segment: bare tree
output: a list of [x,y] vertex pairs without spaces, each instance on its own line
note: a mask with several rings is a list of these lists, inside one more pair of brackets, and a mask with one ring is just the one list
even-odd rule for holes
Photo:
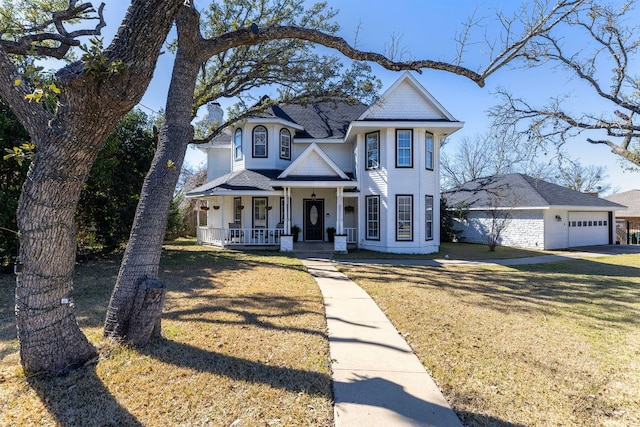
[[486,135],[477,135],[472,138],[462,138],[458,145],[453,146],[449,142],[444,148],[441,161],[442,186],[444,190],[460,186],[464,183],[479,178],[502,174],[515,173],[522,173],[529,176],[558,184],[574,190],[586,192],[606,192],[612,187],[606,182],[608,175],[604,166],[590,165],[585,166],[560,149],[554,151],[553,157],[549,156],[546,162],[539,160],[547,155],[546,150],[525,140],[520,135],[496,136]]
[[[497,246],[500,244],[502,233],[509,225],[512,219],[512,207],[505,208],[502,200],[507,199],[514,199],[508,196],[508,191],[497,189],[499,190],[488,190],[490,198],[490,205],[486,213],[489,219],[489,225],[485,231],[486,242],[491,252],[495,251]],[[515,206],[515,204],[511,204],[511,206]]]
[[505,133],[499,134],[486,133],[481,135],[477,134],[471,137],[463,137],[456,145],[449,141],[444,147],[441,159],[442,183],[443,189],[453,188],[478,178],[515,172],[522,173],[539,178],[546,179],[555,175],[555,167],[549,162],[540,162],[540,150],[536,146],[529,144],[518,135]]
[[611,185],[606,182],[608,175],[604,166],[591,165],[585,166],[576,161],[566,159],[558,165],[557,173],[553,181],[558,184],[577,191],[586,192],[604,193],[611,189]]
[[566,16],[566,26],[560,31],[551,31],[535,36],[525,49],[528,67],[554,67],[564,70],[582,85],[578,97],[580,104],[578,111],[571,111],[566,101],[575,98],[568,93],[554,94],[545,106],[536,106],[504,89],[497,91],[503,101],[490,112],[499,127],[517,130],[539,144],[550,142],[561,144],[569,139],[579,137],[592,144],[606,145],[630,167],[640,167],[640,80],[637,74],[638,50],[640,46],[640,26],[634,0],[607,3],[597,0],[589,0]]

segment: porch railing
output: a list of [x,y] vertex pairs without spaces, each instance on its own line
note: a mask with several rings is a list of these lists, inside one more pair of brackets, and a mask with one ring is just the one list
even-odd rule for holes
[[[202,226],[197,228],[197,238],[200,243],[224,247],[225,246],[239,245],[243,246],[262,245],[280,245],[280,237],[285,231],[281,228],[218,228]],[[344,228],[344,231],[347,236],[347,243],[357,243],[357,228]]]
[[344,232],[347,236],[347,243],[357,243],[357,228],[344,228]]
[[197,236],[198,241],[202,243],[219,246],[240,245],[248,246],[251,245],[280,245],[280,236],[284,234],[284,230],[280,228],[224,228],[204,227],[198,227]]

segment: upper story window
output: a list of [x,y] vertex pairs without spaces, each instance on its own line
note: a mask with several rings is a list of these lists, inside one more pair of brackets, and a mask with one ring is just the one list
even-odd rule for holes
[[396,167],[401,168],[409,168],[413,167],[413,155],[412,130],[396,130]]
[[379,143],[380,136],[380,132],[374,132],[365,135],[366,145],[366,169],[379,169],[379,161],[380,141]]
[[425,165],[426,169],[433,170],[434,168],[434,137],[432,133],[427,132],[425,139]]
[[267,157],[267,129],[263,126],[256,126],[253,130],[253,135],[252,142],[253,148],[253,157],[259,158],[263,158]]
[[280,159],[291,160],[291,132],[287,129],[280,129]]
[[241,159],[242,155],[242,130],[238,128],[235,132],[234,135],[234,145],[235,153],[234,157],[236,161],[237,160]]

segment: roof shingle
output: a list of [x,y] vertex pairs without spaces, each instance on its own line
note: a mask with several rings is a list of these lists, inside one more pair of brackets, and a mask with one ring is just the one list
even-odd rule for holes
[[559,185],[518,173],[514,173],[475,179],[456,188],[443,193],[451,207],[463,205],[470,209],[497,208],[525,208],[559,206],[617,208],[622,206],[607,200],[563,187]]

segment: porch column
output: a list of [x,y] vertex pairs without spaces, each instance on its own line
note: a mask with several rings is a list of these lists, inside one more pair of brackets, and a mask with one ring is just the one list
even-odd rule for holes
[[202,242],[201,232],[200,227],[200,211],[201,201],[200,199],[196,199],[195,203],[196,221],[196,240],[197,244],[201,244]]
[[291,228],[290,207],[290,203],[291,187],[284,187],[284,234],[289,235],[291,234]]
[[196,216],[197,230],[199,230],[200,224],[200,209],[201,203],[200,199],[196,199],[195,212],[196,210]]
[[344,190],[341,186],[336,189],[337,197],[336,228],[336,234],[340,235],[344,234],[344,206],[343,208],[344,200]]
[[224,224],[225,226],[225,195],[220,198],[222,199],[220,204],[221,214],[221,228],[220,226],[221,232],[220,230],[221,235],[220,236],[222,245],[224,246],[226,244],[225,239],[226,234]]

